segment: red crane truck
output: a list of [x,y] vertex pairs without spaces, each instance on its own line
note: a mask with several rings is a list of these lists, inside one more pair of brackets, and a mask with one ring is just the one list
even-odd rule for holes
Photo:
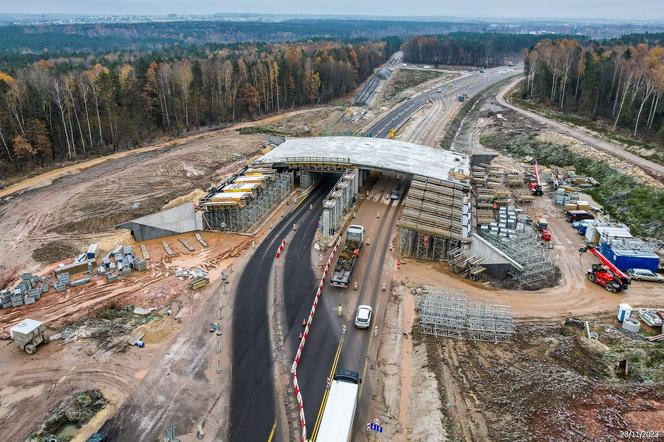
[[631,278],[617,267],[598,250],[593,247],[590,246],[579,249],[583,254],[588,250],[600,260],[601,264],[593,264],[591,268],[587,272],[587,277],[590,281],[602,286],[611,292],[617,292],[626,290],[631,282]]
[[538,196],[543,195],[543,187],[540,174],[539,169],[537,162],[535,162],[533,167],[534,171],[534,176],[535,180],[530,182],[528,186],[532,194]]

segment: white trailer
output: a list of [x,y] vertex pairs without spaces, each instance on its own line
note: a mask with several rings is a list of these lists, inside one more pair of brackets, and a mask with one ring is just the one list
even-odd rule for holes
[[360,380],[358,372],[342,369],[340,369],[332,382],[319,429],[316,438],[316,442],[346,442],[351,441],[353,425],[358,397]]
[[27,318],[22,321],[10,329],[10,335],[11,337],[19,348],[29,354],[34,354],[39,344],[48,342],[48,338],[44,335],[45,327],[43,322]]

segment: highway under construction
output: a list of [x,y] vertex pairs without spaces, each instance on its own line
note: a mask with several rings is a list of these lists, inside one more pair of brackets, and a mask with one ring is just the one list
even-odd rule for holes
[[[298,202],[297,208],[274,228],[244,269],[237,293],[265,294],[249,298],[238,294],[233,321],[235,336],[243,335],[249,326],[250,335],[234,342],[233,369],[236,375],[232,384],[230,435],[233,440],[242,437],[258,440],[271,434],[280,440],[304,439],[316,435],[326,400],[326,381],[340,368],[358,371],[364,379],[359,395],[357,432],[366,420],[375,374],[369,361],[376,357],[375,330],[358,330],[351,325],[355,310],[360,304],[373,305],[375,322],[380,324],[385,311],[391,276],[395,263],[389,252],[394,238],[401,235],[400,251],[402,255],[447,262],[449,252],[469,243],[471,234],[470,157],[397,140],[357,137],[323,137],[314,138],[286,139],[256,161],[252,169],[243,171],[242,177],[270,168],[270,175],[293,175],[285,180],[299,186],[308,196]],[[311,250],[312,244],[333,245],[351,221],[364,227],[367,246],[353,275],[354,290],[330,287],[324,283],[315,319],[306,320],[319,283],[317,273],[323,269],[317,265],[328,256]],[[268,295],[273,290],[270,277],[276,267],[283,275],[283,283],[278,284],[284,308],[276,317],[284,316],[282,335],[287,359],[299,361],[295,397],[291,386],[286,392],[277,380],[280,369],[269,355],[274,337],[270,329]],[[415,105],[409,102],[374,124],[369,131],[388,139],[387,123],[398,128],[423,105],[417,100]],[[481,89],[474,78],[457,79],[446,95],[453,95],[464,88]],[[486,85],[507,78],[514,71],[496,70],[499,75],[479,77]],[[231,193],[221,185],[201,201],[203,207],[218,195],[223,198]],[[274,251],[287,237],[283,264],[275,264]],[[291,416],[279,410],[285,401],[296,410]],[[261,221],[250,209],[248,217]],[[292,421],[300,422],[299,428],[293,428]],[[255,416],[265,416],[257,423]],[[343,313],[335,314],[340,305]],[[235,181],[223,185],[236,186]]]

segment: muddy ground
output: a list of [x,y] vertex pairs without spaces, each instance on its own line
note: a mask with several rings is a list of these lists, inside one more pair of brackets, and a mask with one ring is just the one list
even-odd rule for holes
[[198,189],[207,189],[227,174],[245,164],[264,145],[265,135],[241,135],[231,130],[202,135],[182,145],[175,143],[170,147],[124,156],[58,179],[50,185],[7,197],[0,204],[0,229],[3,233],[0,238],[0,244],[4,252],[0,257],[0,285],[7,283],[23,271],[40,271],[42,265],[67,257],[74,257],[73,249],[81,250],[93,242],[109,242],[123,232],[114,231],[114,226],[122,222],[157,211],[169,201]]
[[[430,336],[421,333],[414,308],[422,288],[407,283],[396,287],[388,305],[385,327],[382,332],[378,366],[382,381],[374,393],[371,414],[381,418],[385,432],[395,441],[413,441],[436,440],[513,441],[546,440],[555,441],[602,440],[624,440],[625,431],[659,431],[660,436],[649,440],[664,440],[664,343],[648,343],[640,335],[620,331],[620,326],[613,316],[602,315],[578,319],[520,320],[516,322],[516,334],[509,342],[499,343],[472,341]],[[590,329],[598,334],[598,340],[587,340],[582,320],[589,320]],[[616,362],[627,359],[630,365],[627,376],[617,367]],[[368,433],[364,440],[379,441],[385,436]],[[656,334],[658,330],[645,326],[645,334]]]

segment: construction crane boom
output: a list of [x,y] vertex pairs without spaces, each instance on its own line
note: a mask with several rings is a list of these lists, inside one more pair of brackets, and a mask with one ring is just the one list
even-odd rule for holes
[[541,187],[542,186],[541,179],[539,171],[538,163],[536,161],[534,164],[534,171],[536,179],[536,184]]
[[617,267],[597,249],[591,246],[589,249],[591,253],[597,257],[603,265],[604,265],[615,275],[619,278],[627,281],[630,277],[623,272]]

